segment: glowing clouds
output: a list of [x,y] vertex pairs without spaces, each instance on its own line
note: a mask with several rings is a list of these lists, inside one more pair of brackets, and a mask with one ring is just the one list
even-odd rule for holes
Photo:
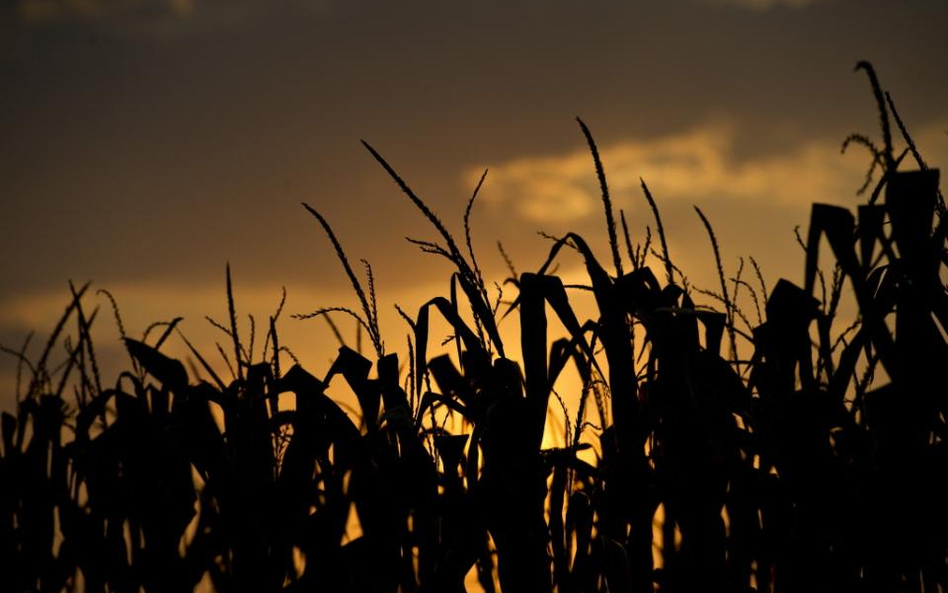
[[[735,155],[735,129],[729,125],[715,122],[683,133],[644,140],[630,139],[599,147],[611,191],[619,206],[638,196],[641,177],[664,203],[679,201],[690,205],[717,202],[751,202],[788,205],[808,204],[813,201],[838,202],[852,196],[862,181],[871,158],[859,147],[851,147],[852,154],[840,155],[840,139],[816,140],[789,147],[784,151],[739,158]],[[484,201],[512,209],[523,220],[539,223],[572,222],[600,215],[599,192],[591,157],[585,148],[554,156],[519,158],[491,167],[483,192]],[[944,125],[935,125],[919,130],[919,144],[930,146],[929,160],[937,163],[948,147],[948,143],[931,141]],[[480,171],[470,170],[464,174],[467,185],[475,184]],[[911,168],[915,163],[907,163],[903,168]]]

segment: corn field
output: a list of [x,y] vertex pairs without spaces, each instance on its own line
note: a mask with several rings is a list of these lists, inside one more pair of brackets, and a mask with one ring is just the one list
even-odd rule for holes
[[[804,287],[782,279],[769,289],[759,268],[726,276],[713,227],[700,209],[721,282],[715,290],[695,290],[670,258],[658,202],[641,184],[655,219],[644,240],[632,241],[623,212],[616,218],[593,134],[580,120],[602,196],[611,261],[599,262],[583,236],[554,237],[548,259],[533,272],[514,274],[500,287],[485,282],[471,246],[468,206],[460,242],[371,145],[365,147],[430,224],[438,239],[415,242],[424,252],[449,259],[453,267],[447,293],[403,315],[410,333],[405,354],[388,353],[381,335],[372,269],[354,270],[328,222],[308,204],[319,232],[326,232],[352,285],[357,306],[320,309],[301,317],[354,317],[372,344],[372,357],[344,345],[322,377],[303,369],[279,340],[282,304],[255,338],[240,334],[229,268],[226,289],[230,318],[219,325],[230,341],[220,350],[232,373],[223,378],[171,321],[134,338],[126,335],[116,303],[111,304],[129,356],[126,371],[108,380],[100,375],[90,330],[98,315],[87,310],[88,286],[73,287],[73,298],[38,358],[12,349],[24,378],[15,413],[3,413],[0,473],[0,589],[14,591],[421,592],[486,591],[558,593],[807,591],[932,592],[948,590],[948,366],[948,224],[937,171],[926,164],[869,64],[861,63],[879,108],[879,140],[853,133],[842,146],[866,149],[871,161],[857,210],[816,203],[804,236]],[[567,366],[581,378],[561,446],[543,448],[549,409],[563,403],[554,386]],[[554,270],[567,250],[583,258],[587,282],[569,286]],[[353,416],[325,393],[330,384],[345,384],[360,407]],[[596,315],[583,319],[569,301],[575,290],[593,295]],[[193,368],[161,351],[171,339],[187,342]],[[497,324],[504,316],[519,324],[520,344],[505,343]],[[444,321],[453,333],[438,350],[432,324]],[[838,312],[847,298],[859,314],[846,320]],[[567,329],[564,337],[551,334],[551,321]]]

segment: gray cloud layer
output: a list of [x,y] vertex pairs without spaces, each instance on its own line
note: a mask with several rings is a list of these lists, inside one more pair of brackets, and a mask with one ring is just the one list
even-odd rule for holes
[[[126,26],[138,31],[165,30],[172,23],[181,24],[185,19],[203,22],[222,22],[232,24],[273,11],[274,4],[266,0],[11,0],[16,15],[22,23],[37,25],[64,20],[95,20],[108,21],[119,27]],[[758,11],[765,11],[777,8],[803,8],[824,0],[680,0],[677,4],[685,4],[696,1],[716,5],[729,6]],[[328,15],[332,8],[332,0],[290,0],[282,2],[283,9],[287,7],[306,13],[323,16]],[[419,10],[409,5],[408,10]]]

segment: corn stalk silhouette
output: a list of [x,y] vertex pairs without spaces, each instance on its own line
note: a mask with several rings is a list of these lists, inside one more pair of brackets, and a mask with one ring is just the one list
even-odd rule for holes
[[[323,378],[303,370],[278,336],[283,300],[268,320],[262,347],[255,347],[256,322],[241,336],[230,268],[226,270],[227,323],[210,320],[229,340],[216,348],[232,374],[226,381],[178,329],[180,319],[153,325],[138,339],[127,336],[115,298],[104,292],[129,355],[129,368],[111,384],[102,383],[90,329],[100,310],[86,311],[87,287],[71,287],[72,299],[39,356],[4,347],[18,362],[17,409],[0,421],[0,564],[6,588],[17,591],[181,591],[202,585],[217,591],[463,592],[475,579],[483,591],[615,592],[676,591],[932,591],[947,587],[948,516],[941,476],[947,468],[945,378],[948,317],[946,222],[937,171],[927,166],[869,63],[860,63],[879,108],[882,145],[855,133],[842,146],[862,145],[872,157],[858,210],[814,203],[805,242],[804,287],[780,279],[769,292],[754,259],[755,280],[727,274],[709,217],[695,209],[708,232],[721,286],[714,290],[691,286],[671,258],[657,201],[642,181],[661,249],[652,249],[651,225],[635,245],[622,211],[620,240],[603,162],[589,127],[579,120],[600,186],[612,262],[607,271],[584,238],[572,232],[555,240],[543,265],[518,275],[506,255],[516,295],[511,302],[491,297],[472,248],[470,215],[486,172],[467,204],[463,245],[372,145],[365,148],[436,231],[438,240],[409,239],[425,252],[446,258],[453,266],[448,297],[434,296],[412,316],[399,309],[409,328],[407,361],[385,350],[371,266],[360,281],[330,224],[316,209],[304,204],[327,235],[353,287],[358,307],[324,307],[298,318],[326,318],[341,341],[333,316],[351,316],[372,342],[375,361],[344,344]],[[554,265],[571,251],[581,256],[597,311],[591,319],[579,319]],[[549,410],[567,406],[554,386],[570,364],[582,380],[575,416],[566,416],[563,447],[542,448]],[[452,327],[451,352],[429,354],[433,313]],[[352,416],[326,393],[333,382],[345,382],[359,403]],[[504,344],[498,325],[506,315],[520,319],[520,348]],[[193,357],[191,369],[160,351],[169,339],[181,339]],[[839,330],[839,303],[852,297],[859,317]],[[820,268],[823,240],[831,250],[832,278]],[[563,338],[549,335],[550,311],[567,331]],[[890,120],[894,120],[907,149],[896,155]],[[753,301],[758,320],[752,324],[740,304]],[[898,170],[910,155],[919,171]],[[647,265],[657,259],[665,283]],[[699,303],[708,297],[721,311]]]

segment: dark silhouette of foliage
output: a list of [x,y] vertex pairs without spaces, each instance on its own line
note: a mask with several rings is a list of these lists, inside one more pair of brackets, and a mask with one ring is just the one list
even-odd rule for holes
[[[948,290],[944,283],[948,228],[936,170],[926,166],[870,65],[861,61],[878,103],[884,148],[858,133],[845,140],[868,148],[881,179],[858,210],[814,203],[805,248],[804,287],[780,279],[769,291],[753,258],[756,285],[726,275],[712,225],[697,208],[710,237],[722,292],[692,289],[671,261],[656,200],[641,183],[656,220],[662,254],[650,251],[651,235],[634,247],[624,215],[619,213],[630,267],[624,271],[604,170],[592,134],[581,120],[601,187],[615,276],[604,269],[585,240],[573,232],[555,241],[545,264],[519,276],[501,247],[517,293],[502,315],[517,313],[520,325],[519,363],[507,358],[498,328],[500,296],[493,305],[471,245],[470,216],[476,190],[464,215],[466,256],[446,227],[373,147],[364,145],[436,230],[444,243],[413,240],[424,251],[446,257],[456,267],[449,297],[433,297],[413,317],[398,309],[410,326],[407,361],[383,350],[372,270],[365,262],[368,290],[364,290],[326,219],[306,205],[327,233],[358,297],[361,313],[341,306],[317,309],[343,341],[330,315],[339,311],[355,317],[374,343],[375,362],[343,344],[325,377],[316,377],[297,364],[283,372],[277,324],[284,302],[270,318],[261,356],[240,335],[230,268],[226,275],[228,325],[216,324],[232,341],[231,382],[222,381],[202,355],[179,333],[209,381],[161,351],[181,319],[155,325],[139,340],[127,335],[115,299],[106,292],[131,362],[112,384],[102,382],[89,330],[98,312],[83,309],[86,286],[78,288],[38,359],[7,348],[30,380],[13,414],[3,413],[0,425],[0,580],[7,591],[191,591],[201,583],[215,591],[460,592],[473,579],[487,592],[805,591],[936,591],[948,588],[948,496],[942,479],[947,469]],[[583,258],[598,316],[582,320],[569,303],[569,287],[550,270],[567,245]],[[542,448],[549,406],[567,407],[553,386],[569,364],[582,380],[575,417],[565,416],[563,447]],[[453,329],[453,354],[428,355],[432,313],[440,315]],[[889,125],[890,111],[921,171],[899,171]],[[357,421],[325,392],[334,381],[346,383],[358,400]],[[841,331],[836,319],[840,300],[852,294],[859,317]],[[824,238],[835,270],[828,286],[820,265]],[[758,321],[753,326],[738,303],[741,293],[753,299]],[[667,282],[662,284],[645,262],[651,253],[660,260]],[[550,311],[568,332],[564,338],[549,336]],[[698,293],[712,297],[724,311],[694,303]],[[458,418],[456,435],[446,429],[445,415]],[[53,367],[52,358],[62,347],[66,361]]]

